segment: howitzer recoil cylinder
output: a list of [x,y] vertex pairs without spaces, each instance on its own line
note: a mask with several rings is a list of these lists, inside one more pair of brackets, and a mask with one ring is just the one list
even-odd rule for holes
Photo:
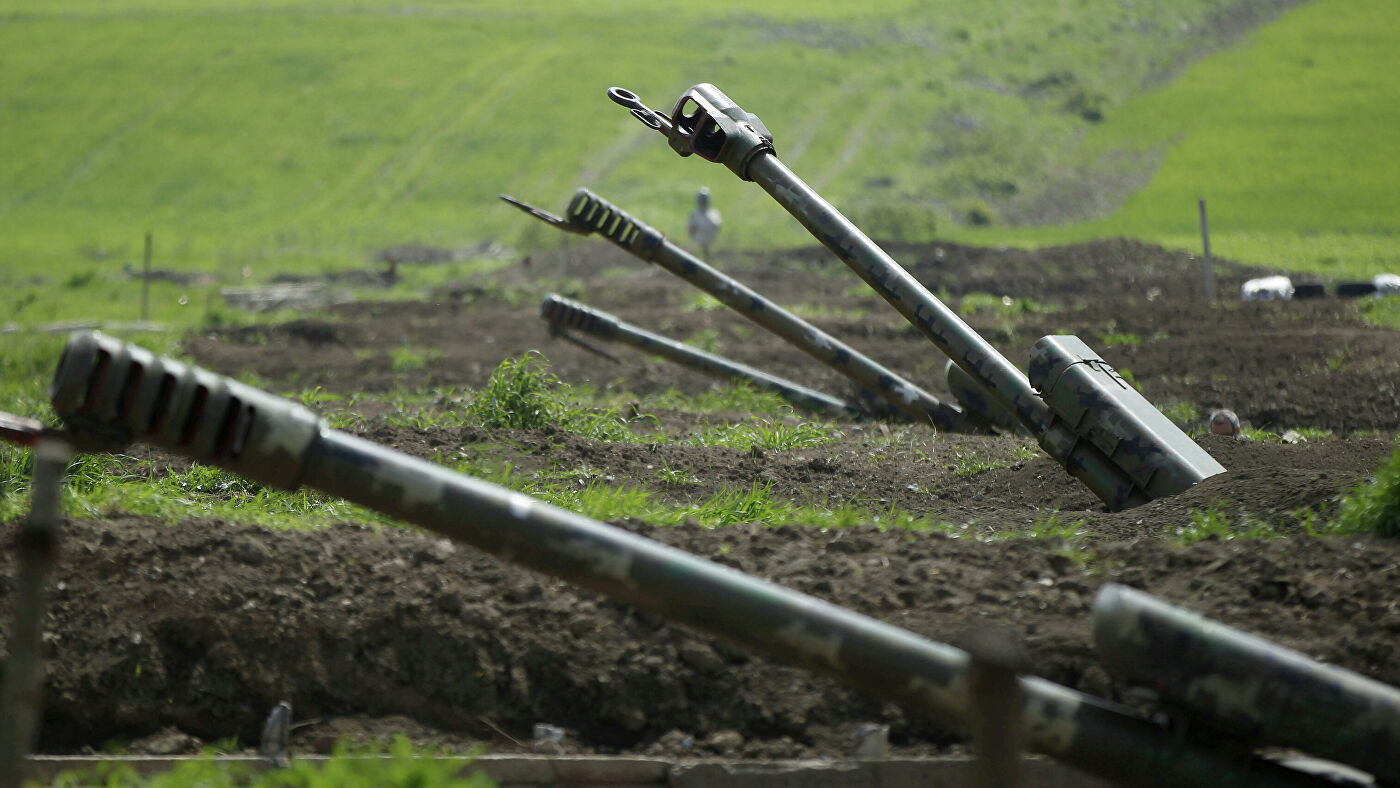
[[628,344],[646,353],[658,356],[721,380],[741,380],[760,390],[772,392],[801,410],[832,418],[854,418],[860,415],[858,407],[821,392],[705,351],[684,344],[625,322],[608,313],[554,294],[548,294],[541,302],[541,316],[550,323],[551,331],[560,332],[570,328],[599,338]]
[[960,408],[947,404],[834,337],[788,311],[670,242],[662,233],[586,189],[578,189],[568,206],[564,219],[502,195],[503,199],[563,231],[581,234],[598,233],[643,261],[654,263],[709,294],[738,313],[889,402],[897,410],[917,422],[953,431],[985,430],[985,424],[971,420]]
[[1391,784],[1400,782],[1400,690],[1343,669],[1318,663],[1302,654],[1171,605],[1131,588],[1110,583],[1100,590],[1093,607],[1094,640],[1106,664],[1118,675],[1157,690],[1165,704],[1182,709],[1211,728],[1258,745],[1290,747],[1362,769]]
[[[139,439],[279,488],[313,487],[435,531],[501,557],[851,685],[960,722],[968,719],[968,655],[956,649],[565,510],[332,429],[303,406],[91,332],[70,339],[51,389],[53,405],[79,444],[91,433],[105,442]],[[1183,745],[1168,730],[1116,707],[1038,678],[1021,678],[1026,745],[1082,769],[1131,786],[1319,786],[1327,783],[1274,764]]]
[[[743,179],[756,182],[956,364],[991,398],[998,402],[1035,436],[1041,447],[1113,510],[1138,506],[1161,494],[1159,485],[1150,492],[1094,442],[1077,433],[1070,421],[1059,416],[1037,393],[1026,376],[831,205],[792,172],[775,156],[771,132],[751,114],[744,111],[711,84],[699,84],[681,96],[672,114],[673,126],[662,129],[673,149],[723,163]],[[1225,469],[1203,453],[1189,458],[1176,456],[1164,446],[1150,458],[1154,478],[1180,480],[1178,491]],[[1123,455],[1131,460],[1141,455],[1136,443],[1154,447],[1155,435],[1112,436],[1135,446]],[[634,94],[613,87],[608,96],[623,106],[646,108]],[[1167,473],[1160,472],[1163,465],[1174,465]],[[1196,463],[1203,454],[1207,462]]]

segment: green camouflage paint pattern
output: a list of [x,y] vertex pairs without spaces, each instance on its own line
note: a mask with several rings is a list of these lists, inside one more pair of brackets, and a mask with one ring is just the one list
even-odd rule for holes
[[[672,113],[673,125],[657,124],[675,150],[725,164],[741,178],[754,181],[956,364],[991,402],[996,402],[1034,436],[1042,449],[1091,490],[1111,511],[1132,508],[1155,497],[1135,483],[1128,471],[1056,416],[1022,373],[837,210],[787,168],[776,156],[770,134],[752,114],[743,111],[713,85],[701,84],[683,94]],[[1171,451],[1170,446],[1157,446],[1157,451]]]
[[[514,562],[858,688],[937,714],[954,724],[967,724],[969,655],[957,649],[525,496],[330,428],[307,408],[151,354],[98,333],[74,335],[55,376],[53,405],[80,446],[94,433],[112,446],[114,436],[151,443],[179,455],[250,476],[272,486],[293,489],[305,485],[397,517]],[[1259,759],[1185,743],[1168,730],[1123,709],[1037,678],[1019,678],[1026,701],[1022,718],[1028,747],[1107,779],[1138,786],[1321,786],[1324,781]],[[152,388],[142,384],[152,370],[162,370],[180,379]],[[178,424],[167,423],[167,414],[182,414]]]
[[1182,708],[1213,731],[1260,745],[1290,747],[1362,769],[1385,781],[1400,783],[1400,690],[1343,669],[1318,663],[1305,655],[1168,604],[1132,588],[1109,583],[1100,590],[1093,608],[1094,640],[1107,666],[1119,675],[1157,690],[1166,705]]

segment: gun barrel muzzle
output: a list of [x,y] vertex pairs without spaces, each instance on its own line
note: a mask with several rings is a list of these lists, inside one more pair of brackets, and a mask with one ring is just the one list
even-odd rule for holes
[[1384,781],[1400,781],[1400,690],[1338,667],[1321,664],[1300,653],[1166,603],[1147,594],[1122,585],[1107,584],[1099,592],[1093,607],[1094,640],[1105,662],[1116,674],[1159,690],[1165,701],[1184,708],[1222,731],[1261,744],[1294,748],[1366,770]]

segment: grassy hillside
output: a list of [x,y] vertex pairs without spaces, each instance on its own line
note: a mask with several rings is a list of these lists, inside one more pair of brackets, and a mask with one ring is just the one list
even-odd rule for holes
[[768,122],[786,162],[876,233],[925,238],[971,216],[999,221],[1037,216],[1036,201],[1049,190],[1105,173],[1077,143],[1100,117],[1115,118],[1121,103],[1276,4],[1262,0],[1187,0],[1130,7],[1116,1],[950,4],[911,0],[872,7],[837,2],[711,3],[664,8],[638,0],[605,4],[524,0],[459,3],[136,0],[121,2],[12,0],[0,20],[0,133],[8,153],[0,161],[0,268],[9,287],[38,272],[48,279],[108,274],[138,256],[143,230],[156,232],[159,265],[211,270],[224,277],[361,263],[376,248],[409,241],[462,247],[491,237],[527,246],[558,241],[494,199],[502,191],[557,208],[577,186],[591,186],[666,230],[678,230],[698,184],[709,184],[729,218],[725,244],[801,243],[805,236],[759,193],[718,168],[680,159],[602,96],[607,85],[624,84],[663,108],[693,82],[711,80]]
[[1153,180],[1109,219],[1065,228],[1039,229],[1014,236],[1024,241],[1068,240],[1124,234],[1199,249],[1198,197],[1207,198],[1215,253],[1333,276],[1369,277],[1378,271],[1400,271],[1400,78],[1400,32],[1393,0],[1322,0],[1296,9],[1250,37],[1247,42],[1196,64],[1165,88],[1130,99],[1084,139],[1086,149],[1126,150],[1161,156],[1162,163]]

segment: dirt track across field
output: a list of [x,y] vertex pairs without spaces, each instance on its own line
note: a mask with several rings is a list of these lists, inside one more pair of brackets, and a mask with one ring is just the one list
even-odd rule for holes
[[[390,427],[371,403],[358,429],[365,437],[426,458],[459,452],[506,461],[522,474],[580,471],[678,505],[759,483],[786,501],[888,507],[932,515],[957,527],[958,537],[859,526],[828,531],[804,526],[658,527],[630,519],[616,525],[946,642],[987,623],[1007,628],[1023,643],[1031,672],[1092,694],[1122,700],[1127,688],[1107,674],[1092,651],[1088,609],[1100,584],[1127,583],[1338,665],[1400,685],[1400,542],[1371,538],[1313,538],[1302,532],[1309,511],[1326,518],[1340,493],[1365,480],[1391,451],[1400,423],[1400,335],[1360,323],[1352,303],[1336,300],[1204,305],[1199,297],[1199,260],[1134,242],[1108,241],[1036,252],[891,244],[888,251],[952,304],[981,303],[968,320],[1018,365],[1043,334],[1076,333],[1137,383],[1150,400],[1179,414],[1231,407],[1252,427],[1310,435],[1300,443],[1197,438],[1229,471],[1179,496],[1112,514],[1043,454],[1025,460],[1015,437],[939,434],[909,425],[845,424],[837,441],[813,448],[755,452],[668,443],[608,444],[561,432]],[[845,755],[858,723],[888,722],[894,751],[908,756],[946,751],[958,741],[947,724],[769,661],[424,533],[345,526],[312,532],[269,532],[244,524],[205,520],[172,526],[118,514],[67,523],[52,617],[42,749],[66,752],[137,739],[137,749],[176,749],[235,735],[255,743],[263,716],[280,699],[294,702],[297,749],[325,750],[340,736],[377,738],[397,731],[456,747],[484,741],[499,752],[528,749],[535,722],[564,728],[564,751],[783,757]],[[200,364],[227,375],[253,373],[275,391],[317,386],[342,394],[442,387],[447,408],[461,389],[481,386],[500,361],[537,348],[563,381],[630,393],[649,424],[673,436],[747,414],[693,414],[648,406],[666,388],[695,394],[714,385],[709,379],[621,348],[617,365],[548,337],[535,309],[542,293],[557,289],[654,331],[703,342],[724,355],[835,393],[850,394],[843,380],[720,308],[699,308],[691,288],[606,246],[583,245],[449,288],[425,302],[355,304],[287,323],[191,335],[185,349]],[[806,249],[714,261],[751,286],[942,396],[943,356],[824,251]],[[1225,515],[1271,523],[1289,538],[1180,542],[1173,535],[1210,507]],[[1026,528],[1051,515],[1079,526],[1086,548],[1075,552],[1052,540],[986,539]],[[1258,273],[1221,265],[1221,293]],[[7,593],[12,587],[12,549],[0,558]],[[967,459],[1008,461],[969,475]]]

